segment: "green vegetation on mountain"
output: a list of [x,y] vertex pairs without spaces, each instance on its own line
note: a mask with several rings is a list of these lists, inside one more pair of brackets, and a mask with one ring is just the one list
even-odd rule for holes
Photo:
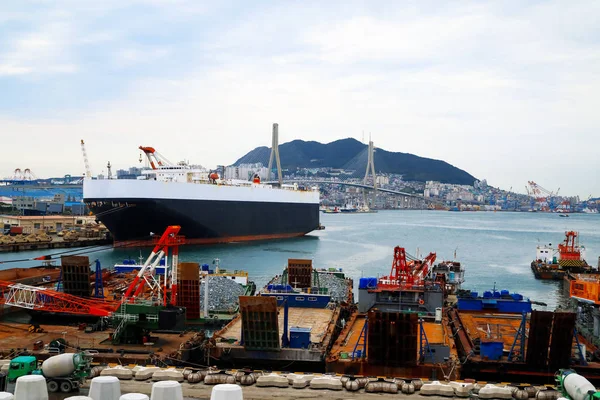
[[[332,168],[350,170],[354,170],[357,176],[363,175],[366,167],[368,152],[366,145],[352,138],[347,138],[324,144],[318,142],[297,140],[282,144],[279,147],[282,169],[294,170],[301,168]],[[402,174],[405,180],[425,181],[432,180],[448,183],[472,185],[475,179],[472,175],[444,161],[420,157],[412,154],[387,151],[376,147],[375,154],[375,168],[378,173]],[[236,161],[234,165],[259,162],[266,166],[269,160],[270,148],[263,146],[254,149]]]

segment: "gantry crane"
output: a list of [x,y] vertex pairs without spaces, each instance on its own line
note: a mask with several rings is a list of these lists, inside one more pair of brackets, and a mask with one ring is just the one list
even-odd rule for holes
[[528,187],[526,187],[528,195],[535,198],[540,205],[542,211],[552,211],[555,205],[554,202],[554,198],[559,194],[560,188],[556,192],[550,191],[542,187],[533,181],[528,181]]

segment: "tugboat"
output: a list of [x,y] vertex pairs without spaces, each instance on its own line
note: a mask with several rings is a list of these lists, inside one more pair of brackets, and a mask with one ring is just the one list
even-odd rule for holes
[[579,245],[579,233],[571,230],[565,233],[565,239],[562,243],[558,245],[558,249],[551,248],[551,244],[542,246],[537,246],[536,251],[536,259],[531,262],[531,267],[536,279],[553,280],[563,280],[568,273],[589,273],[594,271],[592,267],[587,263],[583,256],[585,250],[584,246]]

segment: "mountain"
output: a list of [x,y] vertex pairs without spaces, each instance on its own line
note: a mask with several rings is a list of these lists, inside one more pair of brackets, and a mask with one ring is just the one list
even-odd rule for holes
[[[368,154],[368,146],[352,138],[347,138],[324,144],[313,141],[294,140],[280,145],[279,149],[282,168],[293,170],[300,168],[321,168],[325,167],[355,170],[358,175],[363,175],[366,168]],[[476,179],[470,174],[443,161],[420,157],[409,153],[391,152],[376,147],[374,159],[376,172],[402,174],[405,180],[425,181],[433,180],[445,183],[472,185]],[[268,166],[271,149],[265,146],[254,149],[236,161],[234,165],[260,162]]]

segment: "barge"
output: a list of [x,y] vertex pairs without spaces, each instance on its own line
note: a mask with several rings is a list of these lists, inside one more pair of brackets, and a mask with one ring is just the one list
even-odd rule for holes
[[400,376],[408,378],[435,377],[441,372],[443,379],[457,379],[461,371],[453,339],[442,311],[463,282],[464,271],[459,262],[441,262],[434,266],[436,255],[431,252],[424,260],[413,259],[407,262],[405,248],[395,247],[391,273],[381,278],[362,278],[359,282],[359,295],[358,308],[348,321],[327,358],[327,371],[342,374],[376,376]]
[[597,384],[600,382],[600,364],[588,361],[581,337],[576,328],[576,313],[558,310],[553,312],[533,310],[531,301],[519,294],[493,290],[482,294],[466,291],[459,296],[457,305],[447,310],[447,315],[451,331],[455,338],[459,359],[462,365],[461,376],[479,380],[510,382],[526,382],[548,384],[554,382],[554,373],[557,369],[569,367],[584,375]]
[[214,333],[210,353],[211,358],[215,360],[220,367],[242,367],[250,365],[273,370],[281,369],[293,364],[295,369],[317,372],[325,370],[325,357],[338,335],[344,320],[348,319],[353,307],[352,282],[342,271],[318,271],[312,268],[312,260],[290,259],[282,275],[276,277],[255,296],[240,296],[240,314],[222,329]]

